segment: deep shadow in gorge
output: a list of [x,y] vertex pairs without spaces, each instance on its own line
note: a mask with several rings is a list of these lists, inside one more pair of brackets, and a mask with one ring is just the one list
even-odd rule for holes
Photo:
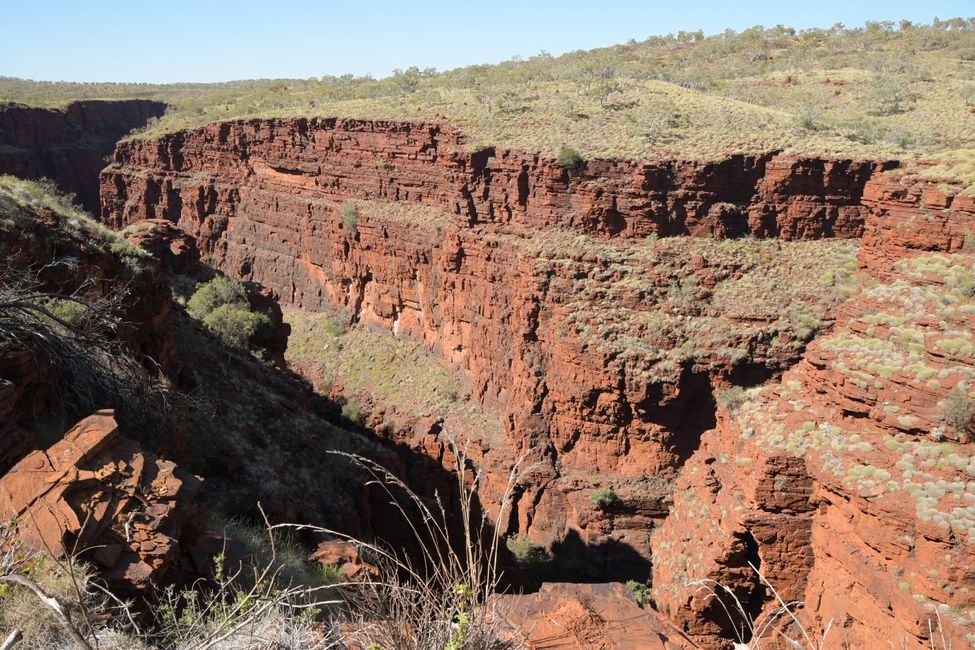
[[[278,364],[270,364],[224,346],[181,315],[177,325],[183,358],[180,388],[198,397],[200,412],[190,418],[188,448],[168,450],[171,455],[204,478],[204,500],[223,519],[239,519],[260,527],[259,502],[273,523],[297,523],[324,526],[394,550],[420,568],[423,554],[404,512],[417,524],[421,521],[417,508],[400,489],[391,490],[402,510],[381,485],[367,485],[371,477],[347,458],[327,453],[331,449],[358,454],[382,465],[399,479],[435,513],[443,503],[452,540],[464,541],[457,474],[453,471],[453,457],[446,437],[441,437],[438,458],[394,439],[397,433],[354,424],[343,418],[342,403],[316,392],[307,379]],[[650,576],[650,563],[629,545],[609,539],[590,545],[571,530],[564,540],[554,545],[550,559],[542,563],[519,564],[500,537],[499,564],[504,591],[532,591],[544,581],[601,582]],[[334,475],[333,493],[306,493],[299,483],[308,472]],[[471,501],[470,520],[481,522],[483,507],[476,494]],[[301,537],[309,553],[321,539],[320,535],[306,533]],[[486,540],[494,536],[494,522],[486,521],[482,533]],[[209,346],[218,366],[199,353],[200,346]],[[263,481],[242,478],[258,465]],[[274,394],[274,405],[264,406],[265,394]],[[467,475],[471,477],[477,468],[468,459]],[[305,423],[309,415],[317,425],[307,430]],[[241,417],[239,403],[247,404]],[[438,434],[436,423],[430,433]]]

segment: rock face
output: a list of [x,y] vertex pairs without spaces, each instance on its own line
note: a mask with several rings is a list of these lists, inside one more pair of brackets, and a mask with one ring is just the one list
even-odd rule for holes
[[[975,256],[970,252],[925,252],[959,250],[957,234],[971,225],[968,211],[942,209],[914,215],[917,240],[905,237],[907,225],[870,228],[871,248],[861,248],[861,259],[876,276],[863,275],[864,286],[844,304],[833,331],[811,343],[800,363],[757,392],[735,412],[719,411],[718,424],[682,471],[670,516],[654,537],[654,601],[701,644],[718,648],[744,616],[727,617],[713,594],[717,582],[734,592],[746,613],[756,618],[773,613],[778,604],[769,594],[772,584],[785,602],[796,601],[803,625],[816,639],[833,627],[824,647],[881,647],[890,641],[898,647],[965,646],[975,641],[969,627],[975,614],[975,480],[975,416],[972,283],[975,279]],[[876,211],[881,224],[906,217],[901,201]],[[925,196],[923,185],[912,196]]]
[[191,275],[198,272],[200,257],[195,241],[171,222],[160,219],[143,221],[121,233],[128,242],[148,252],[160,265],[162,271],[174,274]]
[[682,650],[696,647],[693,643],[652,610],[641,608],[626,588],[620,584],[592,584],[548,583],[535,594],[498,596],[492,603],[493,608],[510,628],[509,633],[512,638],[531,650]]
[[152,118],[161,116],[167,107],[163,103],[145,100],[120,100],[116,101],[83,101],[70,104],[62,110],[38,108],[14,104],[0,106],[0,173],[33,179],[44,177],[54,180],[64,191],[76,194],[80,202],[88,211],[97,214],[99,205],[99,172],[106,164],[104,159],[112,152],[118,140],[135,128],[143,126]]
[[[595,345],[601,339],[585,325],[565,327],[578,311],[574,287],[581,278],[621,285],[626,307],[649,318],[684,276],[684,254],[696,259],[704,289],[748,273],[754,263],[710,261],[719,251],[665,250],[669,266],[658,270],[635,251],[624,268],[611,251],[596,260],[587,244],[573,244],[572,234],[611,235],[636,247],[650,234],[752,233],[790,238],[861,235],[863,227],[862,187],[880,165],[868,162],[803,160],[779,156],[735,157],[719,163],[632,164],[598,160],[570,173],[549,160],[508,151],[465,152],[461,135],[434,125],[318,120],[270,120],[225,123],[149,141],[128,141],[118,147],[115,163],[103,173],[103,220],[119,228],[150,219],[168,219],[190,234],[217,268],[271,288],[288,304],[311,310],[346,308],[356,322],[379,326],[426,343],[466,374],[476,400],[503,408],[514,453],[533,448],[544,468],[524,496],[510,528],[529,532],[542,544],[565,541],[573,529],[588,543],[597,540],[634,546],[647,556],[646,532],[667,511],[668,479],[714,420],[695,403],[711,403],[711,375],[770,375],[799,357],[774,328],[751,324],[776,322],[778,313],[721,313],[721,321],[746,323],[708,341],[695,362],[673,355],[650,371],[616,350]],[[611,476],[618,477],[630,505],[616,512],[592,512],[587,493]],[[569,237],[563,251],[539,251],[525,236],[544,228]],[[654,333],[648,324],[643,329],[665,350],[679,348],[682,335]],[[625,288],[636,277],[657,289],[649,297]],[[734,349],[748,349],[757,363],[736,366]],[[616,559],[618,578],[641,569]],[[567,259],[540,269],[539,257],[554,254]],[[675,303],[670,316],[676,329],[685,317]],[[625,539],[605,540],[608,531],[627,531]],[[345,202],[356,201],[357,213],[343,216]]]
[[[971,325],[965,310],[940,315],[945,306],[971,300],[957,269],[973,214],[970,197],[895,163],[804,159],[781,155],[735,156],[715,163],[592,161],[573,171],[541,157],[492,149],[468,152],[459,133],[437,125],[331,120],[278,119],[228,122],[120,146],[102,177],[102,219],[118,228],[157,218],[177,223],[218,269],[271,288],[285,303],[311,311],[344,310],[351,320],[421,341],[464,374],[473,397],[504,412],[506,445],[474,458],[500,477],[519,453],[529,452],[533,467],[502,530],[591,561],[603,577],[646,579],[652,556],[654,602],[704,647],[724,647],[738,625],[706,591],[716,580],[734,592],[748,617],[773,612],[776,601],[751,564],[787,599],[803,600],[802,619],[812,629],[824,629],[830,620],[864,648],[892,634],[910,647],[924,645],[931,611],[942,617],[947,636],[960,639],[970,591],[971,541],[958,531],[969,507],[965,426],[943,426],[946,397],[964,390]],[[767,383],[739,412],[716,408],[712,389]],[[920,442],[931,432],[940,437],[945,467],[924,465],[933,451]],[[870,328],[881,343],[856,343],[853,358],[835,355]],[[618,499],[595,507],[592,490],[612,485]],[[745,245],[710,239],[743,233],[767,240]],[[919,303],[942,318],[932,323],[910,308]],[[841,240],[863,238],[855,260]],[[881,354],[911,343],[895,363]],[[901,461],[914,474],[897,478],[891,468]],[[813,336],[845,329],[854,333],[832,340]],[[942,496],[921,494],[932,481]],[[904,494],[924,497],[920,511]],[[439,459],[444,449],[416,447]],[[655,241],[649,235],[697,235]],[[872,321],[882,307],[891,322]],[[910,366],[910,378],[888,369]]]
[[[111,411],[101,411],[81,421],[46,451],[33,451],[0,479],[0,519],[22,521],[21,541],[36,550],[62,553],[93,548],[92,556],[111,584],[123,592],[141,591],[163,583],[178,573],[188,546],[201,533],[203,520],[193,502],[201,480],[144,451],[137,443],[121,437]],[[186,565],[191,574],[200,574],[207,568]]]
[[898,170],[875,176],[864,188],[863,202],[873,216],[867,222],[863,239],[864,247],[861,257],[861,265],[875,275],[885,275],[897,260],[929,252],[954,252],[975,247],[972,232],[972,220],[975,216],[975,196],[963,192],[957,181],[923,174],[929,166],[921,165],[911,170]]
[[120,144],[102,180],[102,208],[105,219],[118,227],[152,217],[197,221],[193,233],[215,245],[227,227],[227,219],[248,211],[240,180],[252,175],[250,186],[314,189],[319,196],[400,201],[437,206],[471,224],[496,223],[536,228],[562,226],[584,233],[642,237],[651,234],[747,234],[793,238],[825,236],[855,237],[862,235],[865,210],[860,200],[865,184],[872,174],[891,165],[859,161],[826,161],[777,155],[735,156],[716,163],[681,162],[643,163],[592,161],[575,170],[565,170],[552,160],[512,151],[488,149],[468,153],[461,134],[439,125],[326,119],[270,119],[219,123],[150,140],[130,140]]

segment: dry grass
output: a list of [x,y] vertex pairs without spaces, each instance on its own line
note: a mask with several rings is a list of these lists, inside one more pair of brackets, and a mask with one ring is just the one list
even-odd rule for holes
[[347,327],[331,315],[289,310],[283,316],[292,329],[285,358],[290,365],[313,381],[317,390],[325,395],[338,387],[347,398],[372,401],[397,413],[422,417],[441,417],[453,430],[477,432],[484,441],[497,443],[504,438],[500,415],[476,404],[467,398],[459,376],[448,369],[419,343],[376,331],[364,326]]
[[[856,283],[852,273],[857,244],[847,240],[804,242],[744,239],[723,240],[690,237],[650,238],[640,242],[596,239],[567,232],[546,230],[527,239],[511,238],[535,263],[536,278],[561,305],[555,336],[573,338],[588,347],[628,364],[632,372],[651,380],[675,380],[685,362],[731,367],[748,358],[776,367],[784,361],[796,358],[807,342],[820,328],[831,321],[834,307],[848,296]],[[696,271],[689,268],[687,260],[698,260]]]
[[[45,180],[37,181],[27,180],[3,174],[0,178],[0,231],[17,229],[23,233],[28,233],[37,228],[37,215],[42,214],[50,215],[55,221],[57,230],[75,240],[81,246],[95,245],[120,257],[134,274],[140,272],[151,256],[145,251],[129,243],[119,235],[96,220],[75,203],[73,195],[66,195],[50,182]],[[44,232],[43,237],[50,237],[51,233]]]

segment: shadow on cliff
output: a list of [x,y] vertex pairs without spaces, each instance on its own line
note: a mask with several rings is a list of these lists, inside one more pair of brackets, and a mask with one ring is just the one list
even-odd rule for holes
[[520,565],[517,570],[518,585],[530,590],[536,589],[544,582],[600,583],[607,582],[623,582],[634,580],[641,583],[649,580],[652,573],[651,563],[629,544],[613,539],[607,539],[594,543],[586,543],[577,531],[571,530],[563,540],[553,545],[551,554]]
[[[176,384],[197,399],[197,408],[189,414],[185,447],[166,450],[166,454],[204,478],[203,499],[221,519],[235,519],[260,527],[259,502],[272,522],[306,523],[331,528],[370,542],[379,542],[418,563],[424,554],[414,531],[422,515],[406,494],[377,485],[349,459],[328,452],[339,451],[361,455],[381,465],[400,480],[434,512],[443,505],[452,539],[463,540],[458,476],[452,469],[451,452],[436,423],[426,435],[396,435],[349,421],[343,413],[343,402],[317,392],[308,380],[279,363],[259,360],[253,353],[227,347],[178,309],[174,326],[181,371]],[[649,562],[626,544],[611,540],[589,545],[573,532],[553,549],[552,560],[541,565],[519,564],[501,540],[499,563],[507,591],[530,591],[544,581],[603,582],[613,580],[645,580],[650,574]],[[484,510],[475,493],[470,505],[470,518],[481,521]],[[309,550],[324,539],[309,532],[301,541]],[[482,533],[488,539],[496,533],[488,521]]]

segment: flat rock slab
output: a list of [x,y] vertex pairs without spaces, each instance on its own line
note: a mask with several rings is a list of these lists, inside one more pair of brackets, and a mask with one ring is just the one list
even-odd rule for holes
[[535,594],[497,596],[493,604],[512,638],[523,643],[532,650],[676,650],[697,648],[655,610],[641,607],[627,588],[619,583],[593,584],[547,583]]

